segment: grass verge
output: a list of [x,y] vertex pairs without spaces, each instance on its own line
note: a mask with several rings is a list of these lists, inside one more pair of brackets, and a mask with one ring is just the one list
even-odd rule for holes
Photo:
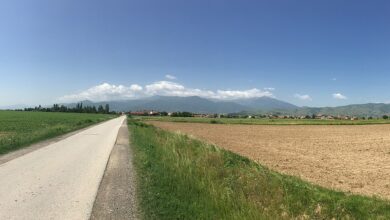
[[135,164],[138,174],[139,197],[144,219],[333,219],[390,219],[390,202],[357,195],[351,195],[326,189],[303,181],[297,178],[274,172],[246,158],[191,138],[185,135],[167,132],[134,120],[129,120],[129,128],[131,132],[135,156]]
[[93,114],[65,113],[41,112],[29,112],[7,111],[0,111],[0,154],[4,154],[40,141],[60,135],[79,129],[86,127],[99,122],[113,118],[113,115]]

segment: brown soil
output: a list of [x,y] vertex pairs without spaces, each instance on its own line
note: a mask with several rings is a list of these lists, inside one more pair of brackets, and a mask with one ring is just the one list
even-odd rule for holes
[[252,159],[274,170],[287,174],[293,175],[322,186],[343,191],[372,196],[373,195],[390,200],[390,125],[341,126],[317,126],[313,125],[307,126],[232,125],[161,122],[150,122],[151,124],[164,129],[186,133]]

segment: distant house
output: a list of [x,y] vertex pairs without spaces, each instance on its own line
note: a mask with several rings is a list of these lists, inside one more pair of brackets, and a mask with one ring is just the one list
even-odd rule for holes
[[140,111],[131,112],[128,114],[135,116],[156,116],[160,115],[160,113],[156,111],[150,110],[144,110]]
[[333,120],[336,119],[332,116],[327,116],[327,119],[329,120]]
[[322,114],[317,114],[315,117],[315,119],[318,119],[323,120],[327,119],[327,116]]
[[148,115],[151,116],[156,116],[160,115],[160,112],[156,111],[152,111],[154,110],[150,111],[149,111]]
[[147,112],[143,111],[138,111],[134,112],[129,112],[130,115],[135,116],[146,116],[147,114]]

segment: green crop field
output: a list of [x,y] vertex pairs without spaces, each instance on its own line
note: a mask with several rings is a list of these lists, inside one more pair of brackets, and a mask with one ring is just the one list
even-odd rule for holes
[[136,118],[144,120],[160,121],[179,122],[202,123],[230,124],[240,124],[263,125],[358,125],[381,124],[390,124],[390,120],[379,119],[365,120],[328,120],[306,119],[251,119],[229,118],[206,118],[184,117],[167,117],[169,116],[161,117],[153,117],[141,116]]
[[67,113],[35,112],[0,111],[0,155],[39,141],[73,131],[114,117],[113,115],[93,114]]
[[304,181],[298,178],[274,172],[246,158],[233,153],[191,138],[185,135],[165,131],[135,120],[129,120],[129,128],[132,133],[132,139],[135,155],[134,159],[138,177],[138,194],[144,219],[390,219],[390,202],[375,198],[356,195],[329,190]]

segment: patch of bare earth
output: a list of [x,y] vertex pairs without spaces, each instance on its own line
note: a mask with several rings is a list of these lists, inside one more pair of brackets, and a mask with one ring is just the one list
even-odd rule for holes
[[348,192],[390,199],[390,125],[344,126],[301,126],[297,125],[285,126],[250,125],[231,125],[161,122],[149,122],[158,127],[172,131],[180,131],[250,158],[272,169],[286,174],[293,175],[322,186]]

